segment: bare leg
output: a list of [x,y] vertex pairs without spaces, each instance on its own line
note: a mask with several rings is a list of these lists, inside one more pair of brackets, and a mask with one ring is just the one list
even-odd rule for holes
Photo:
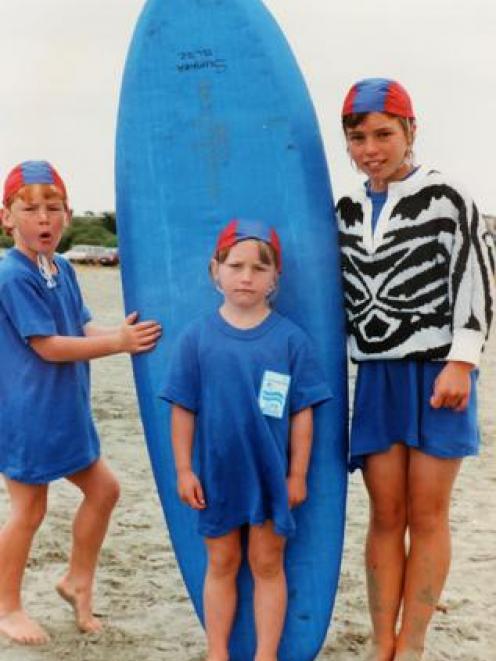
[[445,583],[449,568],[451,552],[451,546],[449,526],[449,510],[452,488],[461,464],[461,460],[435,458],[412,449],[410,452],[408,521],[410,538],[410,551],[408,556],[404,592],[404,603],[401,627],[397,641],[395,661],[419,661],[422,656],[427,629]]
[[208,554],[208,564],[204,587],[204,608],[208,650],[207,661],[228,661],[229,657],[228,644],[235,613],[237,600],[236,579],[241,561],[241,547],[239,530],[235,530],[221,537],[215,538],[205,538]]
[[68,571],[57,585],[57,591],[74,609],[77,625],[82,632],[98,632],[102,626],[99,620],[94,617],[92,610],[92,599],[94,578],[100,550],[107,530],[110,517],[119,496],[119,486],[117,480],[101,458],[89,467],[67,478],[82,491],[84,497],[73,522],[73,543]]
[[249,561],[254,580],[254,600],[255,620],[257,636],[257,648],[255,661],[277,661],[277,653],[284,623],[287,604],[287,587],[284,569],[284,560],[285,538],[275,533],[272,522],[268,521],[263,526],[251,526],[249,537]]
[[367,661],[392,661],[395,649],[396,625],[401,604],[405,569],[406,496],[408,461],[408,448],[402,444],[396,444],[387,452],[367,456],[364,472],[364,480],[370,497],[370,518],[366,546],[366,569],[369,606],[373,629],[372,647],[367,657]]
[[47,485],[30,485],[5,478],[11,501],[11,511],[6,522],[0,531],[0,633],[17,643],[34,645],[48,643],[49,637],[42,627],[30,618],[22,608],[21,595],[21,587],[27,561],[33,538],[45,515],[47,502]]

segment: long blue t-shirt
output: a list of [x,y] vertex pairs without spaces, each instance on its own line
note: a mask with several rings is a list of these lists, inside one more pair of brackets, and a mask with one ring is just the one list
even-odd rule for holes
[[273,520],[276,532],[286,536],[293,534],[296,525],[288,505],[287,481],[290,415],[331,398],[331,392],[323,378],[310,342],[304,332],[287,319],[273,311],[258,327],[246,330],[235,329],[217,312],[190,325],[179,339],[170,361],[166,384],[161,397],[196,413],[196,442],[199,446],[200,480],[204,488],[207,506],[199,515],[199,533],[210,538],[223,535],[244,524],[256,525],[268,520]]
[[49,288],[34,263],[18,250],[12,248],[0,263],[0,394],[0,471],[10,478],[26,483],[39,484],[72,474],[90,465],[99,457],[99,442],[90,411],[89,366],[84,362],[53,363],[42,360],[29,345],[29,337],[59,335],[82,336],[84,324],[90,319],[90,313],[84,305],[72,266],[63,258],[55,256],[58,274],[54,276],[55,287]]

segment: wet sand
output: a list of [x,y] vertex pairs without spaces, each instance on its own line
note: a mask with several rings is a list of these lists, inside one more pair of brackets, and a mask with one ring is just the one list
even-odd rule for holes
[[[78,503],[78,493],[62,479],[51,486],[48,515],[36,538],[24,584],[25,606],[46,628],[52,637],[52,643],[40,648],[25,648],[0,639],[0,661],[136,661],[201,661],[205,650],[203,633],[186,595],[164,524],[151,473],[138,414],[129,359],[123,355],[94,361],[92,370],[94,412],[101,438],[103,453],[121,480],[122,492],[102,554],[98,578],[95,608],[105,622],[105,631],[100,635],[82,635],[76,630],[70,608],[55,592],[54,585],[64,570],[69,548],[71,517]],[[495,393],[496,389],[496,339],[494,334],[483,362],[479,390],[483,443],[480,457],[466,460],[455,488],[452,512],[453,558],[451,573],[442,598],[445,612],[436,613],[430,632],[425,661],[488,661],[493,658],[496,638],[496,468],[494,442],[496,435]],[[347,532],[340,590],[337,597],[332,625],[318,661],[347,661],[361,658],[369,634],[362,557],[367,520],[367,499],[358,473],[350,479]],[[118,269],[80,267],[78,274],[85,298],[98,323],[118,324],[123,317]],[[3,482],[0,486],[0,522],[5,518],[8,505]]]

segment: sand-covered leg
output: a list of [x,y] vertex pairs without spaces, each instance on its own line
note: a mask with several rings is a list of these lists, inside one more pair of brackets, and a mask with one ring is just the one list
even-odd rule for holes
[[422,658],[427,630],[440,597],[448,573],[451,554],[451,543],[449,525],[449,510],[452,488],[460,468],[461,460],[436,458],[411,449],[409,467],[409,520],[410,546],[405,577],[402,619],[396,645],[396,661],[417,661]]
[[110,517],[119,496],[119,486],[116,478],[101,458],[86,469],[67,478],[79,488],[85,496],[76,514],[73,525],[73,543],[68,572],[58,583],[56,588],[61,597],[73,607],[78,628],[85,633],[94,633],[100,631],[102,627],[100,620],[93,615],[92,605],[93,585],[99,553],[107,530]]
[[13,641],[23,644],[42,644],[48,642],[49,637],[42,627],[29,617],[22,607],[21,598],[21,586],[33,538],[43,519],[46,511],[47,485],[31,485],[5,478],[11,504],[11,509],[7,520],[0,531],[0,633]]
[[406,559],[405,538],[407,519],[406,486],[407,479],[408,449],[402,444],[396,444],[387,452],[374,454],[367,457],[364,473],[364,478],[370,501],[370,513],[365,555],[368,601],[373,630],[371,646],[366,657],[369,661],[393,661],[396,640],[396,625],[401,603]]

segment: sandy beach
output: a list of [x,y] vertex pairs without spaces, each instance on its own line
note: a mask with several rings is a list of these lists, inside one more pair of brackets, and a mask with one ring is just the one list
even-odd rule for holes
[[[122,492],[102,554],[94,609],[105,621],[105,631],[100,635],[82,635],[77,632],[70,609],[55,593],[54,584],[64,570],[69,550],[71,517],[79,499],[77,491],[62,479],[51,486],[48,515],[36,538],[24,585],[25,607],[46,627],[52,638],[52,643],[40,648],[25,648],[0,639],[0,661],[136,661],[202,661],[205,649],[203,634],[185,591],[166,532],[150,469],[137,408],[129,358],[123,355],[94,361],[92,370],[94,412],[102,442],[103,453],[121,480]],[[452,510],[453,558],[451,573],[441,601],[442,609],[435,616],[430,633],[425,661],[488,661],[495,658],[496,624],[496,468],[495,455],[496,419],[494,393],[496,389],[496,340],[494,332],[482,364],[479,394],[483,440],[481,456],[466,460],[456,485]],[[369,633],[362,559],[363,542],[367,520],[367,500],[360,476],[357,472],[350,480],[347,531],[341,581],[333,618],[319,661],[347,661],[361,658]],[[123,316],[118,269],[80,267],[78,273],[84,296],[97,321],[110,324],[119,323]],[[8,505],[3,482],[0,486],[0,521],[4,521]]]

